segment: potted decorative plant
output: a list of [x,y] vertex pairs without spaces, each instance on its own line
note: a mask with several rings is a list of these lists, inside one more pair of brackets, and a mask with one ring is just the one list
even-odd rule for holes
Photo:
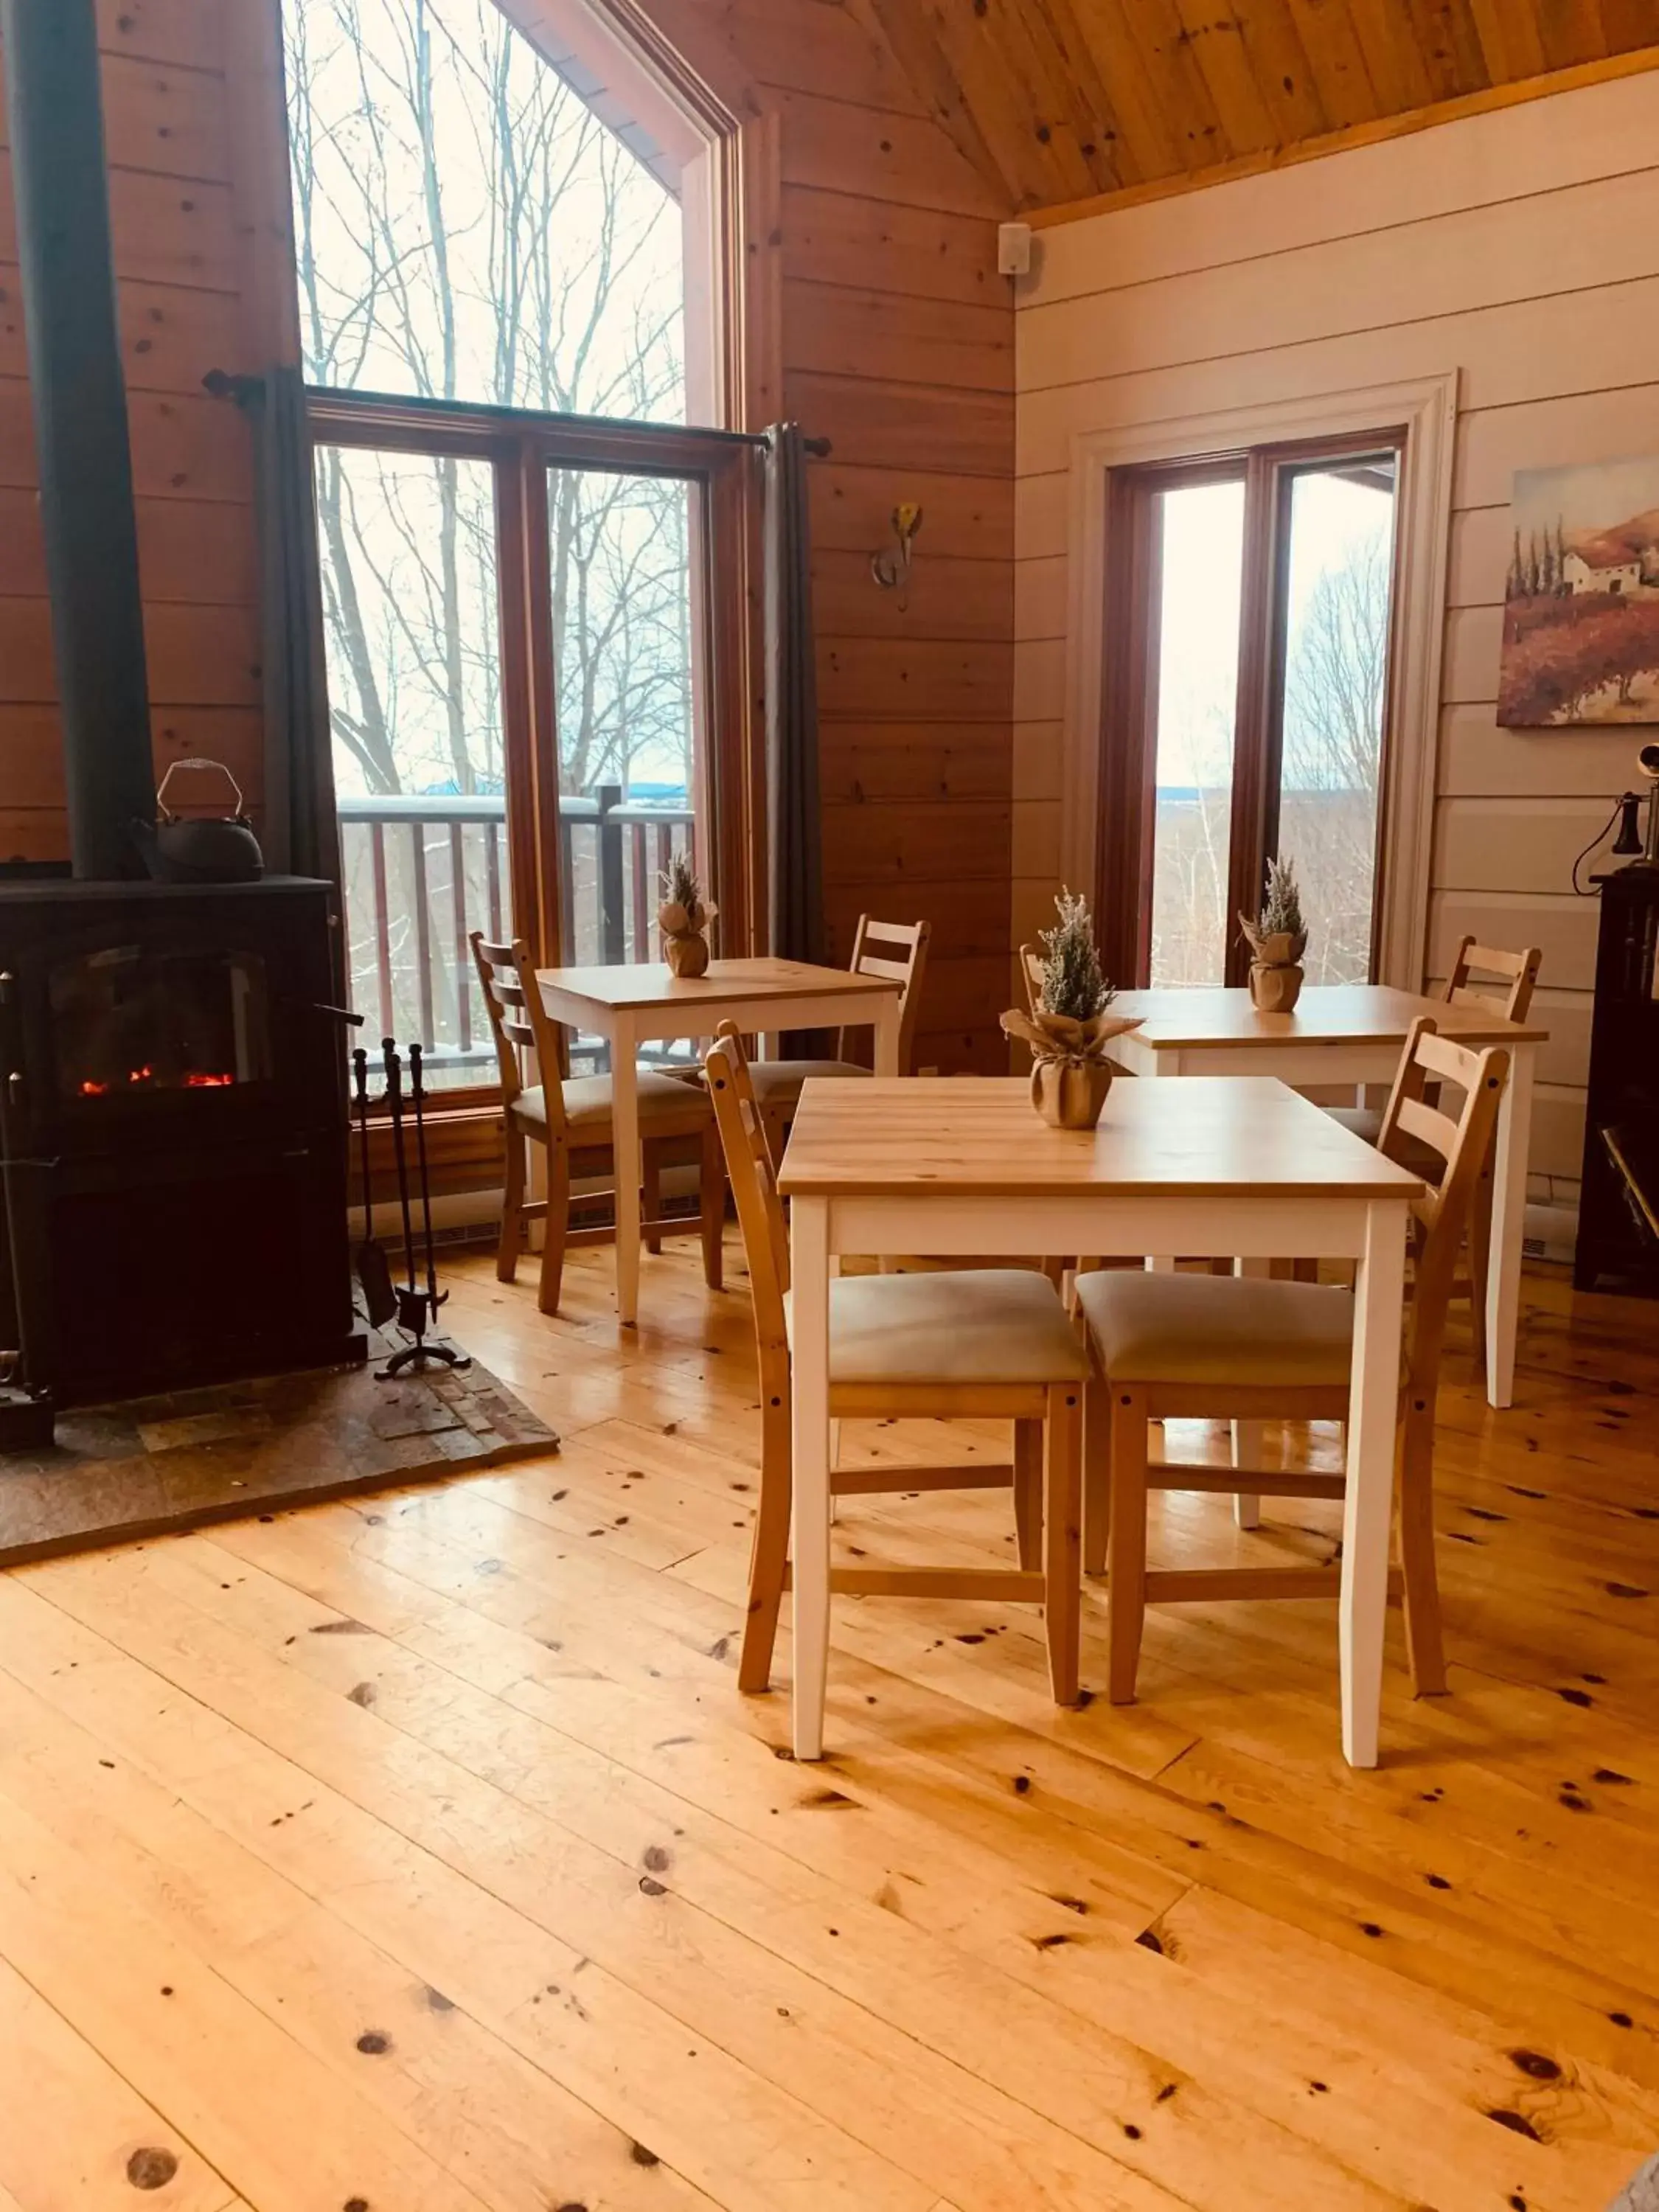
[[682,851],[672,854],[668,868],[661,878],[664,897],[657,913],[665,963],[677,977],[702,976],[709,964],[710,951],[705,930],[718,910],[702,902],[699,883],[688,853]]
[[1290,861],[1274,859],[1268,861],[1267,895],[1257,923],[1239,915],[1243,933],[1253,951],[1249,981],[1254,1005],[1263,1012],[1290,1013],[1297,1003],[1304,977],[1301,963],[1308,943],[1294,870]]
[[1010,1010],[1000,1018],[1004,1032],[1027,1041],[1033,1053],[1031,1097],[1037,1112],[1053,1127],[1091,1130],[1098,1123],[1115,1072],[1105,1051],[1110,1040],[1139,1026],[1139,1018],[1114,1018],[1107,1012],[1115,994],[1102,970],[1087,903],[1082,896],[1063,890],[1057,898],[1058,925],[1041,933],[1043,950],[1041,987],[1032,1014]]

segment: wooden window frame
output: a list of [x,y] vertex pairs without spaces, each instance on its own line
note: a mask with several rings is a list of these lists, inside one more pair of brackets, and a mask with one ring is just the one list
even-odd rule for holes
[[[1430,878],[1458,373],[1454,369],[1397,383],[1302,396],[1076,434],[1070,456],[1065,719],[1062,735],[1062,881],[1093,888],[1108,959],[1139,941],[1126,887],[1123,846],[1108,844],[1108,823],[1124,818],[1115,798],[1127,775],[1109,722],[1133,693],[1135,641],[1146,635],[1131,626],[1133,592],[1126,594],[1117,550],[1127,520],[1121,488],[1131,471],[1157,464],[1234,463],[1258,448],[1334,450],[1345,438],[1376,449],[1381,425],[1403,426],[1395,514],[1393,622],[1385,713],[1384,782],[1379,795],[1379,836],[1389,864],[1374,911],[1376,975],[1384,983],[1420,991],[1426,970]],[[1115,970],[1126,984],[1136,972],[1133,962]],[[1130,878],[1137,915],[1140,886]]]
[[[1377,431],[1285,441],[1113,471],[1107,492],[1115,509],[1106,581],[1109,627],[1127,642],[1102,696],[1102,853],[1095,896],[1109,971],[1149,983],[1154,878],[1158,641],[1161,627],[1161,495],[1224,482],[1243,485],[1243,504],[1237,679],[1233,728],[1226,916],[1255,911],[1262,895],[1267,860],[1278,852],[1288,629],[1291,502],[1297,477],[1386,455],[1393,464],[1396,501],[1407,432],[1395,425]],[[1386,869],[1382,794],[1389,771],[1391,649],[1379,738],[1379,803],[1374,836],[1370,973],[1377,969]],[[1247,981],[1249,950],[1240,931],[1226,929],[1222,981],[1237,987]],[[1390,531],[1389,617],[1392,646],[1399,552],[1398,527]]]
[[[694,487],[691,538],[695,665],[704,681],[693,798],[704,868],[725,947],[742,953],[752,950],[759,911],[757,800],[763,770],[763,733],[757,712],[759,641],[746,592],[728,582],[746,574],[757,499],[756,441],[744,434],[686,426],[647,424],[313,387],[307,394],[311,445],[469,459],[491,466],[495,484],[506,829],[514,933],[526,939],[535,961],[554,965],[561,956],[559,750],[549,533],[549,470],[562,466],[669,478]],[[490,1108],[496,1088],[483,1083],[442,1092],[438,1111],[452,1115]]]

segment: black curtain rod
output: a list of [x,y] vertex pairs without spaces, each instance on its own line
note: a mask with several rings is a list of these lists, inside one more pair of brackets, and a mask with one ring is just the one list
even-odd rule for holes
[[[377,392],[343,392],[332,387],[307,386],[307,395],[333,400],[361,401],[366,407],[386,406],[426,413],[463,416],[483,422],[510,423],[529,417],[540,422],[580,424],[605,430],[644,431],[686,430],[702,439],[759,449],[768,445],[766,434],[601,416],[570,416],[479,403]],[[234,374],[216,368],[202,378],[203,387],[212,395],[245,404],[263,396],[264,380],[257,376]],[[803,439],[805,452],[817,458],[827,458],[834,450],[829,438]]]

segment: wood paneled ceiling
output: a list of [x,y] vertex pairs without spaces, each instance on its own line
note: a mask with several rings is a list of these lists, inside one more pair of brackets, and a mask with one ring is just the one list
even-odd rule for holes
[[1249,167],[1320,141],[1659,45],[1659,0],[845,0],[849,10],[880,33],[937,119],[983,175],[1019,210],[1035,209],[1242,164]]

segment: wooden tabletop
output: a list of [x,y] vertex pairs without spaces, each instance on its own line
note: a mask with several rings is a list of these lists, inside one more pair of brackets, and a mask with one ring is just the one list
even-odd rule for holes
[[1166,1084],[1122,1078],[1112,1087],[1099,1127],[1091,1133],[1053,1130],[1034,1111],[1027,1079],[876,1079],[859,1084],[808,1079],[782,1163],[779,1188],[788,1195],[909,1194],[1066,1196],[1244,1196],[1268,1191],[1285,1197],[1413,1198],[1425,1186],[1276,1079],[1265,1077],[1201,1077]]
[[696,978],[677,977],[661,963],[540,969],[536,973],[544,988],[616,1010],[659,1006],[695,1006],[699,1001],[762,1005],[768,1000],[813,995],[854,1000],[897,995],[896,981],[836,969],[770,957],[713,959],[705,975]]
[[1468,1046],[1544,1042],[1547,1030],[1509,1021],[1498,1012],[1431,999],[1384,986],[1366,984],[1304,988],[1293,1013],[1266,1013],[1254,1008],[1247,988],[1175,988],[1121,993],[1112,1001],[1112,1015],[1141,1018],[1135,1042],[1158,1051],[1254,1046],[1278,1042],[1311,1046],[1362,1043],[1403,1044],[1413,1022],[1423,1013],[1434,1017],[1440,1033]]

